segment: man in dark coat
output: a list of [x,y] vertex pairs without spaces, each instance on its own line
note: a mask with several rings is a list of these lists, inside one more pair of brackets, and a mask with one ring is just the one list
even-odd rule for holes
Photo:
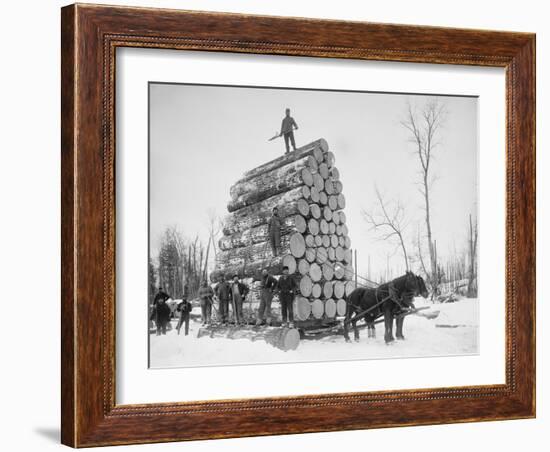
[[[279,278],[278,285],[279,295],[281,306],[283,326],[290,326],[290,328],[294,328],[293,317],[293,303],[295,294],[297,290],[297,285],[294,279],[289,273],[289,269],[286,265],[283,269],[283,275]],[[287,321],[287,318],[290,322],[290,325]]]
[[272,212],[272,216],[269,220],[268,225],[268,234],[271,247],[273,255],[276,256],[279,254],[280,248],[281,226],[281,220],[278,213],[278,207],[274,207]]
[[238,275],[234,275],[232,284],[231,285],[231,293],[233,313],[234,322],[236,325],[244,322],[242,311],[242,305],[245,298],[249,291],[248,286],[243,283],[239,281]]
[[231,299],[231,286],[227,280],[226,282],[225,276],[221,274],[220,280],[215,289],[215,294],[218,299],[220,320],[223,324],[227,323],[228,312],[229,308],[229,303]]
[[182,297],[182,301],[177,305],[177,311],[181,314],[176,328],[179,336],[180,330],[183,324],[185,323],[185,335],[187,336],[189,332],[189,326],[190,314],[192,310],[192,303],[188,299],[188,287],[186,284],[184,287],[184,292]]
[[153,307],[150,319],[154,321],[156,326],[156,335],[158,336],[166,334],[166,327],[170,319],[171,314],[171,310],[164,298],[160,298],[153,306]]
[[162,287],[158,286],[158,291],[155,296],[154,299],[153,303],[153,307],[157,305],[158,302],[162,300],[162,301],[166,302],[170,297],[167,293],[164,292]]
[[285,141],[286,153],[289,153],[290,149],[289,148],[289,140],[292,145],[294,152],[296,149],[294,135],[293,131],[299,129],[294,119],[290,115],[290,109],[286,108],[285,112],[285,116],[283,120],[282,120],[280,136],[283,136]]
[[260,282],[261,297],[258,312],[256,325],[261,325],[265,321],[269,326],[271,323],[271,305],[273,294],[277,287],[278,282],[277,279],[270,275],[267,269],[262,269],[262,276]]
[[207,280],[205,279],[199,291],[199,296],[201,305],[201,309],[202,325],[211,324],[212,300],[214,295],[214,291],[208,284]]

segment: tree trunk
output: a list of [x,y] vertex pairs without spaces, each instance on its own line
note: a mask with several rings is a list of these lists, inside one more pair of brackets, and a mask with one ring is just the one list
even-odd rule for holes
[[229,213],[247,206],[254,204],[281,193],[286,192],[294,188],[305,184],[309,186],[315,183],[315,178],[318,174],[313,175],[307,164],[307,157],[274,170],[270,172],[265,173],[258,177],[239,184],[232,187],[235,194],[227,206]]
[[236,275],[242,278],[250,277],[259,280],[261,275],[261,271],[265,268],[271,275],[280,275],[284,266],[289,267],[289,273],[293,274],[296,270],[296,259],[290,253],[272,258],[269,258],[253,262],[249,262],[245,265],[217,266],[215,270],[211,273],[210,278],[211,282],[219,282],[221,275],[226,277]]
[[[238,232],[231,235],[225,235],[221,237],[218,244],[221,251],[226,251],[234,248],[238,248],[269,241],[268,224],[262,224],[262,225]],[[301,214],[287,216],[283,219],[280,234],[281,232],[281,237],[296,232],[305,233],[307,226],[306,221]]]
[[264,327],[260,329],[250,326],[243,326],[236,328],[229,326],[209,326],[199,329],[197,338],[211,338],[220,337],[230,339],[248,339],[252,341],[262,340],[271,345],[284,351],[295,350],[299,345],[300,339],[300,335],[297,329],[291,328],[269,327]]
[[327,152],[329,148],[326,140],[322,138],[311,143],[305,145],[299,148],[295,151],[284,155],[268,162],[251,170],[245,172],[242,178],[237,183],[242,182],[257,177],[262,174],[273,170],[299,159],[307,155],[311,155],[315,154],[317,156],[322,155]]
[[267,223],[273,214],[273,208],[277,207],[281,218],[285,218],[288,216],[306,211],[307,202],[304,198],[309,195],[310,189],[305,186],[301,186],[269,198],[250,206],[245,207],[236,211],[224,218],[223,235],[229,235],[255,227]]

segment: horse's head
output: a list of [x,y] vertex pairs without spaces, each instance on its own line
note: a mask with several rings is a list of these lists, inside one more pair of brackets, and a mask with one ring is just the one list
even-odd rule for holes
[[428,298],[428,291],[424,281],[422,277],[411,272],[407,272],[408,280],[410,283],[409,288],[414,295],[412,296],[421,296],[424,298]]

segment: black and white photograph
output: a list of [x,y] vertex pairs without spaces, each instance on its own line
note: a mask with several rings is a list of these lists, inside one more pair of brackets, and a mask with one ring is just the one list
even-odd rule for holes
[[309,89],[286,87],[208,85],[149,82],[149,106],[149,226],[148,292],[143,302],[148,302],[149,368],[160,368],[477,355],[479,351],[478,247],[478,98],[474,96]]

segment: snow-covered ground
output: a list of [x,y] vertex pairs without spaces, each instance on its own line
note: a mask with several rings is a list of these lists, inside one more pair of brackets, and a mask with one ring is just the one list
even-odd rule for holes
[[164,336],[150,335],[150,358],[151,368],[271,363],[393,358],[440,356],[478,354],[478,342],[479,316],[477,299],[462,299],[456,303],[432,304],[420,298],[415,301],[416,307],[429,306],[423,313],[439,311],[439,316],[431,320],[421,316],[411,315],[405,319],[404,330],[405,340],[386,345],[384,341],[384,324],[377,324],[377,338],[367,338],[367,330],[360,330],[361,338],[359,342],[346,343],[342,335],[326,337],[318,340],[302,340],[297,350],[284,352],[262,341],[253,342],[247,339],[206,338],[196,338],[201,322],[191,321],[189,336],[177,335],[175,327]]

